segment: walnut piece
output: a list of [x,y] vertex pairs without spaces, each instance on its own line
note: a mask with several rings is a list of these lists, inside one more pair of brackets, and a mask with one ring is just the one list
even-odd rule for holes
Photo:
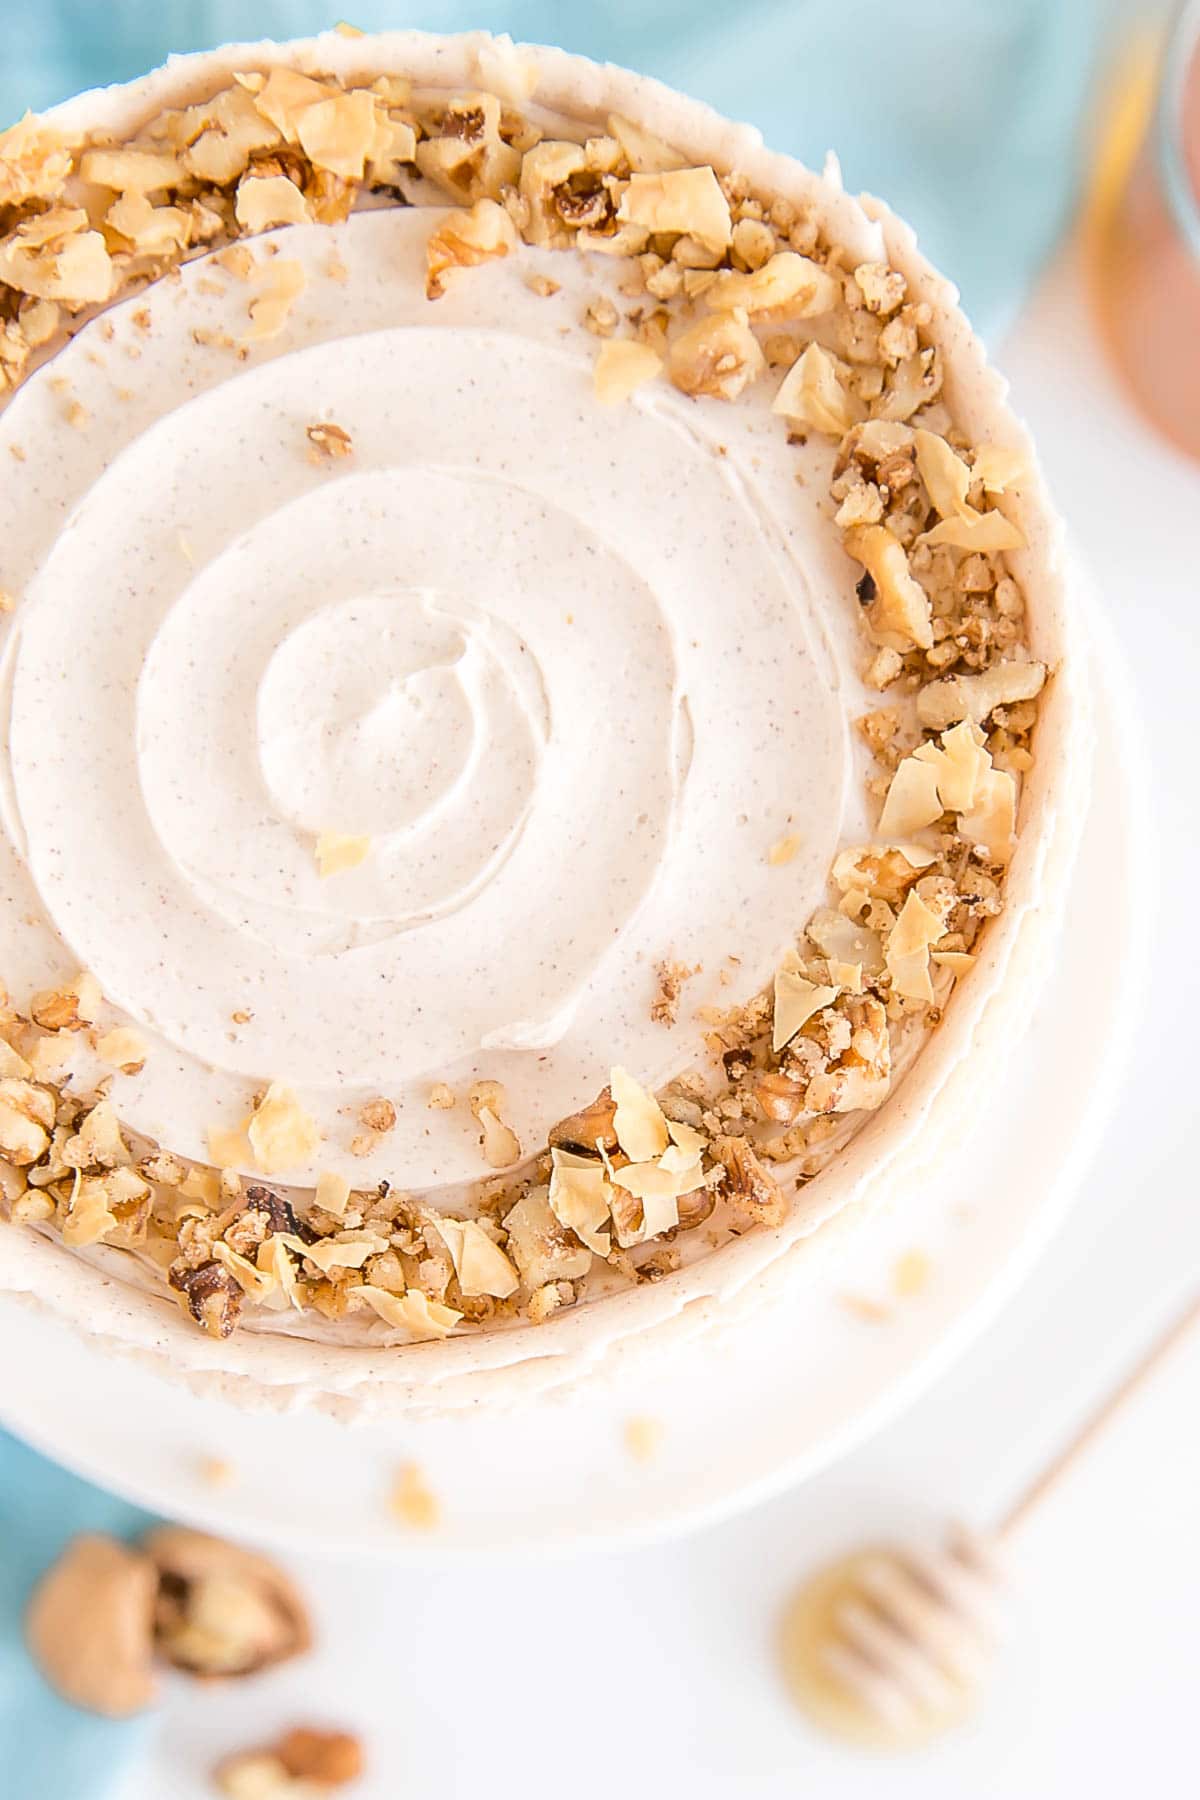
[[610,1087],[605,1087],[590,1106],[561,1120],[551,1128],[548,1141],[551,1148],[564,1148],[580,1154],[596,1154],[600,1147],[611,1153],[617,1151],[618,1143],[615,1127],[616,1105]]
[[35,995],[31,1003],[31,1015],[35,1023],[48,1030],[80,1031],[97,1020],[101,1001],[101,991],[95,977],[82,971],[70,981],[57,988]]
[[981,726],[997,706],[1008,706],[1037,698],[1044,686],[1047,672],[1044,664],[1034,661],[1011,662],[999,661],[975,675],[953,675],[926,685],[918,693],[916,703],[918,717],[925,726],[939,731],[967,719]]
[[315,1800],[361,1778],[365,1764],[360,1740],[348,1733],[304,1726],[291,1729],[275,1743],[262,1749],[242,1752],[221,1762],[213,1776],[217,1787],[230,1800]]
[[321,1141],[317,1125],[302,1108],[292,1090],[279,1083],[272,1083],[255,1108],[246,1127],[246,1134],[252,1150],[256,1167],[266,1174],[277,1173],[310,1161]]
[[[332,422],[320,422],[306,427],[306,435],[319,460],[334,460],[348,458],[353,452],[353,443],[350,434],[341,426]],[[336,872],[328,865],[328,849],[324,859],[318,850],[321,876]],[[352,838],[344,841],[356,845],[369,844],[369,838]],[[323,834],[322,838],[318,839],[318,846],[327,839],[328,834]],[[356,866],[343,860],[339,867]]]
[[593,382],[596,398],[603,405],[622,404],[641,386],[659,374],[663,366],[661,357],[649,346],[631,339],[610,338],[602,341],[594,367]]
[[855,527],[845,535],[844,544],[849,555],[862,564],[867,574],[859,585],[860,598],[864,601],[864,617],[873,642],[901,652],[933,646],[932,609],[929,596],[911,574],[905,547],[885,524]]
[[732,223],[729,206],[712,167],[703,166],[650,173],[633,172],[619,204],[617,215],[618,221],[645,226],[650,232],[686,235],[717,252],[724,251],[731,239]]
[[268,1558],[215,1537],[178,1526],[163,1526],[149,1532],[143,1547],[158,1572],[159,1588],[154,1626],[158,1650],[175,1666],[193,1674],[214,1677],[234,1677],[250,1674],[303,1653],[311,1644],[311,1632],[306,1605],[291,1580]]
[[763,265],[747,274],[732,269],[719,271],[704,292],[705,303],[710,309],[723,311],[740,308],[750,315],[765,314],[778,320],[808,318],[831,312],[841,294],[838,283],[821,265],[792,251],[785,251],[774,255]]
[[863,417],[861,407],[842,379],[842,369],[834,357],[819,345],[812,343],[799,356],[782,383],[773,403],[772,410],[790,420],[839,439]]
[[480,198],[468,211],[451,211],[443,218],[426,244],[426,295],[430,300],[439,298],[445,292],[445,275],[453,269],[478,266],[486,261],[507,256],[518,246],[517,234],[507,211],[494,199]]
[[153,1618],[158,1576],[150,1558],[107,1536],[86,1534],[75,1537],[33,1590],[25,1621],[26,1642],[34,1661],[55,1691],[72,1704],[110,1717],[124,1717],[144,1710],[155,1699],[156,1685],[152,1665]]
[[359,1121],[367,1130],[385,1134],[394,1128],[397,1118],[396,1106],[383,1096],[366,1102],[359,1110]]
[[549,1284],[580,1279],[587,1274],[592,1262],[592,1252],[561,1224],[550,1207],[546,1187],[534,1187],[506,1213],[503,1222],[508,1238],[508,1251],[520,1272],[524,1287],[531,1293]]
[[734,314],[718,314],[695,323],[671,342],[668,352],[668,372],[672,383],[687,395],[735,400],[765,367],[765,358],[757,339],[747,325]]
[[481,1126],[481,1142],[485,1160],[491,1168],[506,1168],[519,1161],[522,1152],[520,1142],[515,1133],[501,1120],[500,1113],[506,1103],[504,1091],[499,1083],[484,1080],[475,1082],[468,1091],[468,1102],[471,1112]]
[[711,1142],[712,1155],[725,1170],[725,1178],[720,1191],[728,1197],[735,1210],[752,1223],[775,1227],[782,1223],[787,1213],[786,1203],[779,1185],[763,1165],[746,1139],[732,1136],[717,1136]]

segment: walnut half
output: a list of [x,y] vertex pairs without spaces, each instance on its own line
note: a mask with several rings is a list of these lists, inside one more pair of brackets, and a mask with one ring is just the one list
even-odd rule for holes
[[302,1598],[288,1577],[267,1558],[214,1537],[182,1527],[164,1526],[149,1533],[144,1548],[159,1572],[159,1589],[155,1620],[156,1639],[160,1652],[178,1668],[207,1678],[248,1675],[304,1652],[311,1643],[310,1621]]
[[109,1717],[125,1717],[143,1710],[155,1699],[156,1685],[152,1667],[152,1624],[156,1584],[155,1568],[148,1558],[116,1540],[96,1533],[77,1536],[35,1587],[26,1616],[26,1641],[34,1661],[54,1690],[75,1705]]

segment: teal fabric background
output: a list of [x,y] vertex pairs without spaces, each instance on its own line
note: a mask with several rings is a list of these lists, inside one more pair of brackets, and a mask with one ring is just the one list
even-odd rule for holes
[[[839,151],[848,184],[880,194],[916,225],[928,252],[958,283],[977,325],[992,336],[1008,322],[1062,227],[1078,177],[1081,116],[1111,0],[836,0],[741,0],[737,7],[701,0],[581,0],[557,5],[544,0],[383,0],[344,0],[353,23],[367,29],[413,25],[441,31],[483,26],[634,66],[706,99],[728,114],[754,121],[770,144],[818,165],[830,146]],[[43,6],[7,0],[6,53],[0,72],[0,123],[95,83],[128,79],[179,51],[233,39],[304,34],[336,23],[336,0],[67,0]]]
[[[848,185],[880,194],[916,224],[927,252],[961,286],[968,309],[986,335],[999,333],[1020,303],[1069,215],[1081,162],[1081,121],[1111,0],[819,0],[749,0],[717,6],[705,0],[620,0],[554,5],[542,0],[430,0],[423,6],[344,0],[353,22],[365,28],[411,25],[442,31],[484,26],[527,40],[548,42],[647,71],[759,126],[769,144],[819,165],[829,146],[839,151]],[[0,1434],[0,1794],[11,1800],[99,1800],[135,1749],[144,1725],[116,1726],[89,1718],[58,1702],[31,1668],[21,1649],[20,1616],[31,1582],[73,1532],[84,1527],[134,1532],[141,1515],[67,1475]],[[334,5],[297,0],[0,0],[5,50],[0,70],[0,125],[88,86],[131,78],[176,52],[234,39],[305,34],[335,23]]]
[[[74,1477],[0,1431],[0,1794],[7,1800],[97,1800],[106,1793],[147,1730],[146,1720],[118,1723],[88,1716],[58,1699],[25,1655],[21,1625],[29,1593],[40,1573],[54,1561],[64,1543],[79,1530],[97,1530],[132,1537],[151,1522],[148,1515]],[[4,1379],[15,1379],[11,1368]]]

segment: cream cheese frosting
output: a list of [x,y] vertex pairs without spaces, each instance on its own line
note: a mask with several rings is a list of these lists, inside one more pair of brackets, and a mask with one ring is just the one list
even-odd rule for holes
[[[616,273],[609,258],[521,257],[429,304],[422,291],[431,209],[383,208],[256,239],[302,267],[306,283],[282,333],[261,345],[249,340],[248,289],[203,258],[92,322],[24,385],[0,419],[0,452],[23,451],[2,499],[7,579],[22,595],[4,653],[8,722],[5,967],[15,992],[47,987],[73,958],[152,1045],[143,1072],[120,1085],[122,1120],[183,1155],[205,1158],[210,1126],[236,1126],[264,1079],[293,1088],[323,1137],[311,1164],[287,1171],[298,1185],[340,1160],[357,1181],[403,1166],[406,1186],[434,1186],[487,1174],[470,1113],[428,1109],[430,1083],[502,1082],[516,1135],[528,1145],[620,1061],[657,1087],[693,1055],[696,1009],[755,991],[816,905],[863,779],[848,727],[858,650],[818,486],[798,488],[795,456],[769,409],[690,401],[666,387],[602,409],[592,393],[595,340],[567,328]],[[377,1092],[396,1103],[397,1127],[366,1163],[346,1163],[356,1109]],[[651,1018],[655,965],[667,957],[698,967],[673,1030]],[[314,847],[324,832],[370,839],[360,865],[322,878]],[[351,435],[350,457],[314,462],[305,428],[331,418]],[[554,266],[560,292],[541,299],[528,287],[529,260]],[[786,867],[770,860],[772,845],[795,834]],[[66,392],[87,421],[67,422]]]
[[[862,685],[863,641],[828,489],[834,448],[820,433],[782,432],[772,382],[750,387],[735,407],[649,382],[618,407],[597,403],[595,342],[579,326],[598,300],[629,311],[620,258],[534,246],[449,279],[435,307],[424,297],[428,238],[448,214],[422,184],[417,207],[378,207],[253,238],[254,272],[205,256],[93,320],[25,381],[0,417],[17,482],[5,486],[3,587],[19,597],[4,652],[4,975],[16,995],[85,967],[146,1052],[113,1086],[123,1127],[180,1155],[261,1175],[242,1126],[267,1082],[296,1097],[311,1140],[282,1177],[300,1200],[321,1174],[357,1188],[398,1177],[437,1205],[465,1210],[490,1161],[473,1113],[428,1102],[481,1081],[501,1084],[505,1129],[526,1156],[620,1064],[656,1089],[693,1063],[706,1021],[779,977],[814,1007],[853,976],[833,961],[817,1002],[788,971],[798,929],[824,905],[838,849],[872,840],[879,815],[856,717],[879,700]],[[404,34],[228,49],[60,109],[63,128],[127,135],[152,113],[279,62],[356,81],[403,70],[429,93],[488,87],[577,138],[619,111],[681,152],[805,207],[846,259],[900,271],[929,312],[950,411],[967,436],[1024,467],[1011,565],[1030,595],[1030,646],[1057,671],[1043,707],[1004,904],[935,1038],[900,1033],[897,1091],[791,1204],[783,1225],[709,1250],[695,1232],[672,1279],[611,1294],[599,1263],[585,1304],[543,1326],[409,1345],[399,1370],[383,1322],[252,1312],[253,1340],[217,1343],[186,1333],[125,1252],[91,1250],[106,1279],[42,1241],[0,1243],[0,1280],[88,1313],[99,1330],[260,1396],[277,1389],[343,1406],[507,1398],[592,1371],[616,1340],[649,1348],[740,1315],[796,1281],[797,1256],[816,1230],[931,1156],[1024,1012],[1056,921],[1087,767],[1080,671],[1063,660],[1070,610],[1059,534],[1022,436],[947,287],[886,210],[763,150],[755,134],[638,78],[547,50]],[[672,1026],[651,1005],[662,965],[684,972]],[[355,1132],[377,1094],[395,1114],[385,1134]],[[941,928],[927,908],[909,907],[918,949]],[[267,334],[262,296],[283,286],[289,298]],[[71,1048],[79,1080],[98,1073],[82,1040]],[[339,433],[346,455],[321,454],[320,431]]]

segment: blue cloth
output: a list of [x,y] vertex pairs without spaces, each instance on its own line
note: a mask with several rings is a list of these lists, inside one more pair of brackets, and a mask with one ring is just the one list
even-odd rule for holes
[[[838,150],[849,186],[876,192],[915,224],[927,253],[960,285],[967,309],[987,336],[1005,327],[1058,236],[1075,192],[1080,152],[1079,120],[1111,0],[772,0],[741,0],[737,6],[689,0],[430,0],[421,7],[395,0],[343,0],[353,23],[367,29],[412,25],[446,31],[483,26],[534,42],[549,42],[651,73],[759,126],[769,144],[819,166],[828,148]],[[176,52],[261,35],[285,37],[327,28],[339,0],[50,0],[10,9],[0,81],[0,123],[87,86],[133,77]]]
[[39,1575],[54,1561],[67,1541],[79,1531],[97,1530],[128,1538],[152,1523],[148,1515],[66,1472],[0,1431],[0,1794],[7,1800],[102,1800],[137,1748],[146,1729],[146,1720],[110,1721],[80,1711],[58,1698],[38,1673],[24,1650],[22,1623],[27,1599]]
[[[848,185],[880,194],[916,225],[928,254],[960,284],[969,310],[986,334],[1000,330],[1023,298],[1068,214],[1079,168],[1080,119],[1109,0],[808,0],[742,0],[736,7],[693,0],[577,0],[568,6],[543,0],[431,0],[424,6],[343,0],[353,22],[367,29],[411,25],[446,31],[482,26],[623,63],[657,76],[759,126],[769,144],[818,165],[831,145],[839,152]],[[94,1720],[58,1702],[20,1650],[20,1611],[33,1580],[75,1530],[89,1528],[133,1532],[139,1516],[0,1435],[0,1795],[15,1800],[98,1800],[139,1740],[139,1727]],[[87,86],[134,77],[175,51],[207,47],[230,39],[307,34],[334,22],[337,0],[45,0],[8,9],[0,84],[0,124]]]

